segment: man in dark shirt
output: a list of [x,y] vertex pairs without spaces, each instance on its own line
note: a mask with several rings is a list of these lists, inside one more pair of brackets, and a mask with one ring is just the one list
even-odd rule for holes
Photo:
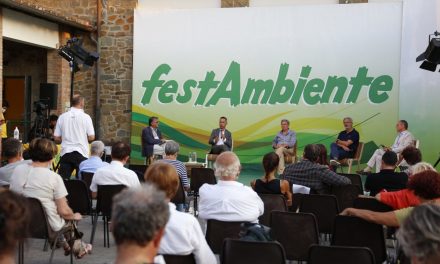
[[346,130],[340,132],[336,141],[336,142],[332,143],[331,145],[330,160],[341,160],[347,158],[351,158],[355,155],[359,142],[359,134],[353,127],[353,121],[351,117],[347,117],[343,119],[343,123]]
[[348,178],[337,174],[329,169],[328,166],[321,165],[317,163],[320,152],[320,148],[314,144],[309,144],[304,148],[303,160],[297,163],[291,164],[286,167],[281,178],[289,181],[289,185],[295,184],[302,185],[311,188],[311,190],[320,194],[329,194],[332,186],[338,186],[350,184],[351,182]]
[[405,189],[407,184],[408,178],[407,174],[403,172],[395,172],[397,161],[397,154],[392,151],[386,151],[382,157],[381,169],[379,173],[370,174],[367,178],[365,184],[365,189],[370,191],[370,195],[374,196],[382,190],[393,191]]

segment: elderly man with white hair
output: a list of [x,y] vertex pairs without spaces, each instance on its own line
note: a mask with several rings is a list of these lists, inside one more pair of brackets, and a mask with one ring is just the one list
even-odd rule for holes
[[263,214],[264,210],[264,204],[258,195],[251,188],[236,181],[239,175],[241,166],[238,157],[232,152],[227,151],[220,154],[217,158],[215,164],[215,174],[219,179],[217,185],[204,184],[199,190],[200,199],[199,208],[199,217],[203,219],[213,219],[223,221],[241,221],[257,223],[259,216]]
[[109,165],[109,163],[105,162],[103,162],[101,158],[104,152],[104,148],[105,146],[103,142],[101,141],[93,141],[91,144],[91,156],[86,160],[80,163],[79,168],[79,176],[81,180],[81,173],[84,172],[95,173],[98,168],[104,167]]

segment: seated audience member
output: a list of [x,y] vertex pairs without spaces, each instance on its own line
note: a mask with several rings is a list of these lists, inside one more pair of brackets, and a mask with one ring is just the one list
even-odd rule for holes
[[309,144],[304,148],[303,160],[297,163],[288,165],[283,173],[282,178],[288,181],[290,185],[294,184],[301,185],[311,188],[315,192],[319,194],[326,194],[330,193],[331,186],[338,186],[351,184],[351,181],[346,177],[337,174],[331,170],[326,166],[321,165],[317,163],[321,149],[316,144]]
[[18,242],[23,242],[27,235],[27,231],[29,220],[29,214],[26,206],[27,202],[25,198],[8,190],[0,190],[0,241],[0,263],[15,263],[16,249]]
[[419,149],[418,149],[413,146],[408,146],[403,150],[401,154],[401,158],[399,161],[399,165],[405,168],[404,172],[408,174],[408,177],[412,175],[413,166],[422,161],[422,155]]
[[258,217],[264,213],[264,204],[258,195],[249,187],[237,182],[241,167],[238,157],[232,152],[224,152],[217,157],[215,164],[215,174],[219,179],[217,185],[204,184],[199,190],[200,201],[199,206],[199,217],[202,219],[213,219],[223,221],[241,221],[258,223]]
[[147,165],[150,161],[149,159],[155,155],[164,155],[164,145],[166,141],[163,138],[161,132],[159,128],[159,118],[154,116],[149,118],[149,126],[144,128],[142,131],[141,139],[142,151],[142,156],[147,158]]
[[184,163],[180,161],[177,160],[177,158],[179,150],[179,144],[173,140],[169,140],[166,145],[165,148],[165,158],[160,162],[165,162],[170,164],[175,167],[176,170],[180,178],[180,180],[185,190],[188,191],[190,186],[189,187],[189,183],[187,175],[187,171]]
[[227,122],[227,118],[225,117],[220,117],[219,122],[219,128],[215,129],[212,130],[209,140],[209,144],[211,145],[211,149],[210,154],[219,154],[225,151],[230,151],[232,147],[232,135],[230,131],[226,129]]
[[[402,190],[393,192],[381,192],[376,194],[375,198],[381,202],[390,206],[395,210],[413,206],[416,206],[420,204],[420,201],[416,195],[411,191],[407,189]],[[424,162],[420,162],[413,166],[412,171],[413,175],[427,170],[436,171],[429,163]]]
[[49,127],[47,133],[47,137],[52,140],[54,141],[54,133],[57,121],[58,121],[58,116],[54,114],[53,114],[49,116]]
[[351,117],[347,117],[343,119],[343,123],[345,130],[341,131],[338,136],[335,142],[331,144],[330,149],[331,147],[330,155],[331,163],[337,164],[336,161],[341,160],[347,158],[353,158],[356,152],[357,148],[359,144],[359,138],[360,140],[359,133],[353,127],[353,121]]
[[[421,204],[429,202],[440,204],[439,197],[440,199],[440,174],[434,171],[426,171],[415,174],[411,177],[408,183],[408,189],[414,192]],[[371,222],[392,227],[399,227],[415,207],[410,207],[388,212],[376,212],[362,209],[348,208],[343,211],[340,215],[346,215],[355,216]]]
[[263,158],[263,166],[265,171],[265,175],[261,179],[253,180],[251,183],[252,188],[258,193],[267,194],[283,194],[286,199],[288,205],[290,206],[292,203],[292,194],[290,191],[289,182],[285,180],[276,179],[275,174],[278,168],[279,162],[279,157],[276,153],[272,152],[266,154]]
[[81,173],[84,172],[95,173],[97,169],[110,165],[106,162],[103,162],[101,158],[104,152],[104,148],[105,146],[103,142],[101,141],[93,141],[91,144],[91,148],[90,150],[91,154],[89,158],[88,159],[81,162],[79,166],[79,176],[81,180]]
[[330,168],[330,165],[328,161],[327,160],[327,151],[326,147],[322,144],[317,144],[320,150],[320,153],[317,162],[318,164],[326,166]]
[[147,184],[133,188],[129,188],[125,189],[113,198],[112,217],[111,221],[112,225],[112,231],[117,248],[116,264],[135,263],[159,263],[156,257],[162,237],[164,235],[164,231],[170,215],[165,195],[162,191],[158,191],[153,185]]
[[172,165],[159,162],[153,163],[155,164],[150,165],[145,174],[145,181],[149,183],[155,184],[157,188],[166,193],[166,200],[169,206],[170,217],[165,229],[165,233],[160,244],[159,254],[184,255],[194,254],[196,263],[216,263],[216,259],[205,239],[199,223],[195,217],[189,214],[177,211],[176,206],[169,201],[176,195],[180,180],[175,169]]
[[390,191],[395,191],[405,189],[408,179],[408,175],[403,172],[395,172],[397,161],[397,154],[391,151],[386,151],[382,157],[381,171],[378,173],[371,174],[367,176],[365,184],[365,189],[370,191],[370,196],[374,196],[378,193],[383,190]]
[[390,147],[385,147],[376,150],[368,162],[367,167],[363,170],[358,173],[366,173],[371,172],[372,168],[376,166],[376,172],[380,172],[381,159],[383,154],[387,151],[392,151],[396,153],[396,154],[400,154],[405,148],[413,144],[414,144],[414,138],[412,134],[408,130],[408,123],[404,120],[399,120],[396,125],[396,129],[398,133],[393,145]]
[[2,145],[3,157],[7,158],[8,164],[0,168],[0,181],[4,182],[8,184],[10,182],[11,176],[14,170],[18,165],[31,163],[31,160],[23,160],[22,153],[23,155],[23,150],[22,143],[18,140],[13,138],[7,138]]
[[406,256],[408,256],[413,264],[431,264],[440,263],[440,206],[436,204],[424,204],[415,208],[404,222],[397,232],[397,238],[400,246],[403,250]]
[[[74,213],[68,204],[66,199],[67,193],[62,177],[49,169],[53,158],[57,152],[57,148],[54,142],[48,139],[40,138],[33,139],[29,146],[29,152],[32,162],[31,164],[22,164],[16,167],[11,178],[10,190],[11,190],[24,196],[39,199],[46,213],[49,225],[52,231],[57,232],[70,226],[71,221],[65,222],[68,220],[80,221],[82,217],[80,213]],[[82,257],[91,251],[91,245],[85,245],[84,251],[78,253],[78,257]],[[70,247],[64,239],[64,248],[66,253],[70,252]]]
[[98,185],[124,185],[128,187],[136,187],[140,186],[139,178],[135,172],[124,167],[130,157],[131,149],[129,145],[125,143],[121,142],[116,142],[112,147],[111,156],[112,160],[109,166],[102,167],[97,170],[94,175],[91,182],[90,189],[92,192],[92,198],[96,198],[97,194]]
[[279,157],[280,160],[278,168],[278,174],[282,174],[285,168],[284,154],[293,156],[296,155],[295,150],[296,139],[296,135],[295,131],[289,129],[290,121],[284,118],[281,122],[281,129],[275,137],[272,143],[272,147],[274,148],[275,152]]

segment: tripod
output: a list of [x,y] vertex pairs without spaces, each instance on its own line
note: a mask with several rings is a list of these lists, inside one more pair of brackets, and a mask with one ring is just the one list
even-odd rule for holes
[[440,155],[439,157],[435,163],[434,166],[435,169],[436,167],[440,162]]

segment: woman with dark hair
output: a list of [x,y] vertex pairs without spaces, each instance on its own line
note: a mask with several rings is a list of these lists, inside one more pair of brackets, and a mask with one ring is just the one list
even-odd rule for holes
[[292,194],[290,191],[289,182],[285,180],[275,179],[275,173],[278,169],[279,163],[279,157],[275,152],[271,152],[264,155],[263,160],[263,166],[265,171],[265,175],[260,179],[253,180],[251,183],[252,188],[258,193],[267,194],[283,194],[287,201],[289,207],[292,203]]
[[29,220],[28,212],[25,198],[8,190],[0,190],[0,259],[0,263],[9,264],[15,263],[15,252],[17,244],[25,239]]
[[319,156],[317,162],[319,164],[324,165],[330,167],[330,165],[327,159],[327,151],[326,147],[322,144],[317,144],[320,150]]
[[[57,152],[57,148],[54,142],[48,139],[40,138],[33,139],[29,146],[29,153],[32,163],[28,164],[24,164],[17,166],[11,176],[10,190],[25,196],[38,199],[41,203],[46,213],[48,222],[52,232],[58,232],[62,230],[68,230],[71,226],[73,221],[78,221],[82,219],[81,213],[74,213],[72,209],[68,205],[66,197],[68,194],[61,176],[50,170],[53,158]],[[90,252],[93,247],[89,244],[84,244],[78,249],[74,248],[74,255],[79,258]],[[58,241],[63,245],[67,256],[70,252],[70,248],[66,240],[60,236]]]

